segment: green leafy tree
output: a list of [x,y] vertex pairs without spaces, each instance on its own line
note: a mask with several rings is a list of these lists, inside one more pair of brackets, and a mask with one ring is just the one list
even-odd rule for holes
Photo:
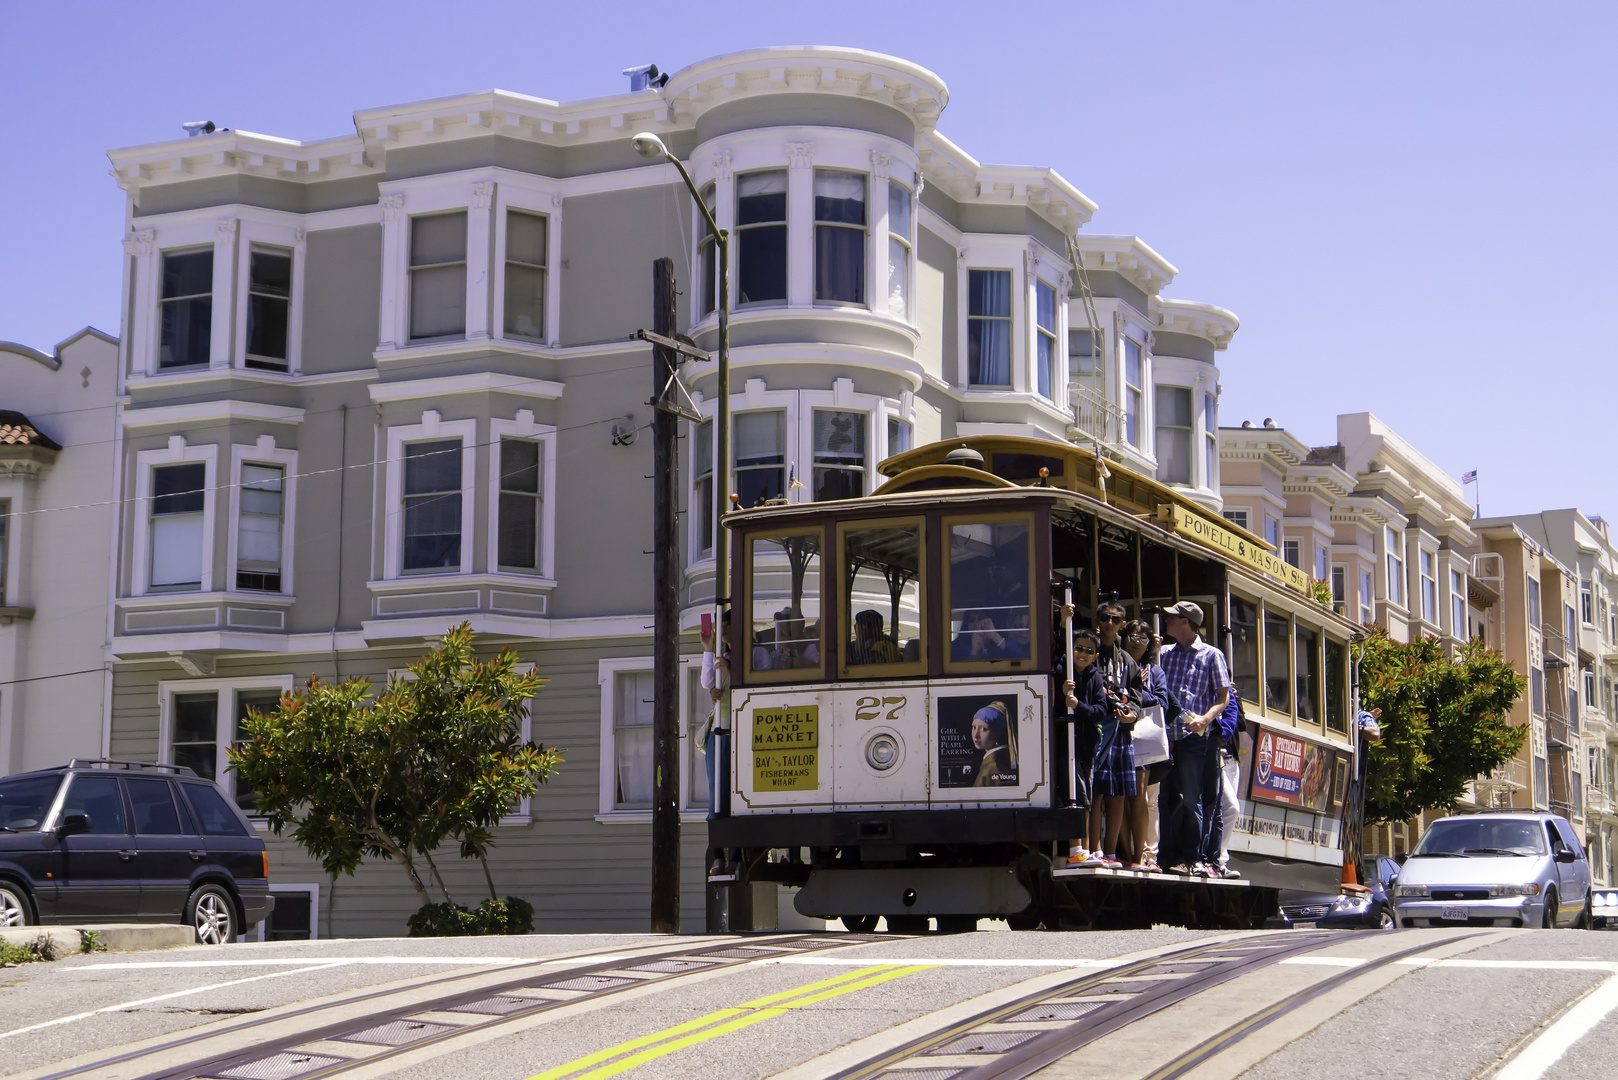
[[1498,653],[1473,640],[1451,658],[1436,638],[1420,638],[1408,643],[1395,642],[1382,630],[1375,630],[1367,640],[1360,670],[1362,708],[1380,708],[1381,741],[1369,744],[1365,818],[1369,822],[1409,820],[1425,810],[1453,808],[1471,780],[1497,768],[1518,754],[1527,736],[1527,728],[1509,724],[1509,710],[1525,691],[1525,679]]
[[476,661],[471,628],[465,622],[447,633],[438,648],[408,668],[413,678],[393,680],[377,697],[369,680],[357,677],[333,685],[312,677],[302,690],[283,696],[275,712],[251,712],[243,726],[246,742],[228,752],[241,786],[257,793],[257,809],[278,836],[290,825],[296,842],[330,873],[352,874],[366,858],[390,858],[400,866],[424,907],[432,902],[424,882],[424,866],[450,900],[431,855],[447,839],[458,840],[463,857],[485,858],[497,822],[518,800],[532,796],[563,762],[561,751],[522,741],[520,732],[528,701],[548,680],[516,671],[517,657],[507,649],[491,660]]

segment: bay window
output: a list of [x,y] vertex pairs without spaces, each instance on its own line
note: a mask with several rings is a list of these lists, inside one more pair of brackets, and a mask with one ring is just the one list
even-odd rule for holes
[[1039,281],[1036,285],[1036,343],[1035,364],[1036,388],[1039,395],[1048,399],[1054,399],[1056,344],[1056,293],[1052,286]]
[[788,175],[786,170],[771,170],[737,176],[737,276],[738,304],[785,302],[787,295],[787,197]]
[[1093,376],[1097,372],[1096,357],[1100,351],[1095,336],[1089,328],[1083,329],[1070,329],[1068,336],[1069,364],[1069,378]]
[[1158,461],[1158,480],[1163,483],[1189,485],[1191,481],[1193,433],[1192,393],[1189,388],[1159,385],[1156,389],[1155,397],[1156,413],[1156,454]]
[[741,508],[750,508],[784,495],[786,491],[785,411],[769,410],[735,414],[733,425],[735,488]]
[[201,461],[153,467],[150,519],[150,583],[153,588],[180,589],[202,589],[206,466]]
[[1339,615],[1345,615],[1347,610],[1346,599],[1346,568],[1342,566],[1332,566],[1331,574],[1332,608]]
[[697,425],[695,430],[692,467],[693,481],[691,513],[697,525],[697,548],[700,553],[711,553],[714,541],[715,508],[713,488],[713,480],[715,453],[713,441],[713,421],[709,420]]
[[545,338],[545,325],[548,221],[545,216],[509,209],[506,216],[505,270],[503,332],[508,337],[543,342]]
[[1007,270],[968,270],[968,382],[970,386],[1007,387],[1011,385],[1011,272]]
[[1540,582],[1536,579],[1530,577],[1527,581],[1527,610],[1529,625],[1537,627],[1541,624],[1541,601]]
[[1314,579],[1319,580],[1326,580],[1328,572],[1328,553],[1325,547],[1317,544],[1315,548],[1315,556]]
[[814,501],[854,498],[864,495],[866,463],[866,414],[855,412],[814,409],[812,422],[813,452],[812,492]]
[[1222,517],[1235,525],[1245,530],[1249,528],[1249,512],[1244,509],[1228,509],[1222,511]]
[[1210,490],[1218,490],[1218,457],[1217,434],[1218,430],[1217,417],[1217,400],[1213,394],[1204,394],[1204,448],[1205,452],[1204,471],[1204,486]]
[[[714,312],[717,306],[718,259],[716,242],[705,221],[698,221],[698,227],[702,234],[698,247],[698,274],[700,293],[700,315],[705,316]],[[709,183],[701,189],[702,200],[710,215],[714,215],[717,221],[717,205],[715,184]]]
[[440,572],[459,569],[461,562],[462,524],[462,441],[457,439],[414,443],[406,446],[403,467],[403,508],[402,569],[406,572]]
[[814,297],[817,302],[865,303],[866,177],[862,174],[838,170],[817,169],[814,173]]
[[892,456],[907,452],[911,447],[911,425],[907,422],[896,417],[890,416],[887,421],[887,455]]
[[888,186],[888,221],[889,237],[888,254],[887,309],[889,314],[902,319],[908,317],[908,286],[911,257],[910,235],[912,198],[910,190],[897,182],[890,180]]
[[237,555],[235,589],[273,592],[281,592],[284,507],[284,468],[280,466],[242,463],[237,526]]
[[293,261],[292,251],[253,244],[249,252],[249,290],[247,316],[245,366],[252,368],[284,370],[288,367]]
[[1375,622],[1373,576],[1372,571],[1362,569],[1359,576],[1360,580],[1359,589],[1359,620],[1362,625],[1371,625]]
[[409,249],[409,335],[412,341],[464,336],[466,323],[467,265],[467,212],[457,212],[411,217]]
[[159,370],[195,366],[207,366],[210,360],[210,348],[214,250],[210,247],[205,249],[163,253],[161,278]]
[[497,537],[499,570],[539,571],[542,528],[543,493],[541,484],[542,466],[542,443],[527,439],[503,438],[499,444],[499,483]]
[[1125,393],[1124,397],[1126,438],[1128,444],[1140,449],[1143,395],[1143,375],[1142,346],[1131,339],[1124,338],[1125,373]]

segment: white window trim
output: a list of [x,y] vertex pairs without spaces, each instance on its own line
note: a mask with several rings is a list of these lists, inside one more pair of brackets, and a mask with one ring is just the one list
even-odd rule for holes
[[504,341],[504,308],[508,209],[546,217],[545,318],[545,341],[539,343],[520,338],[510,339],[516,344],[556,347],[560,341],[559,328],[561,313],[560,273],[563,202],[560,185],[556,182],[526,174],[495,169],[494,216],[493,226],[494,244],[490,294],[493,316],[489,331],[492,339]]
[[[614,732],[616,675],[622,672],[653,671],[654,658],[646,656],[603,659],[598,661],[598,681],[601,688],[599,793],[597,822],[604,824],[648,824],[651,819],[651,811],[644,809],[619,809],[614,806],[614,793],[616,789],[616,749]],[[693,752],[689,741],[693,736],[693,718],[689,715],[688,688],[691,671],[700,669],[701,656],[682,656],[679,667],[677,724],[680,744],[680,799],[682,821],[694,822],[706,819],[707,806],[687,806],[688,793],[694,790],[692,772]]]
[[160,681],[158,685],[158,697],[160,707],[157,762],[163,764],[172,764],[173,703],[176,695],[213,693],[217,695],[216,718],[216,783],[231,803],[235,806],[235,775],[227,772],[228,758],[225,751],[231,742],[225,729],[235,723],[235,696],[239,691],[275,689],[283,694],[292,693],[294,680],[291,674],[250,678]]
[[[555,577],[556,500],[555,495],[557,430],[554,425],[536,424],[531,410],[518,410],[514,420],[491,419],[488,451],[489,475],[487,504],[489,511],[487,566],[490,574],[513,574],[554,585]],[[499,509],[502,468],[500,460],[502,438],[517,438],[539,443],[541,447],[541,524],[539,568],[531,574],[520,570],[502,570],[499,561]]]
[[[1042,250],[1031,244],[1027,257],[1033,268],[1027,275],[1026,309],[1029,314],[1027,321],[1028,387],[1030,392],[1064,412],[1068,410],[1068,347],[1066,294],[1068,290],[1066,274],[1054,278],[1049,271],[1053,269],[1043,258]],[[1041,285],[1053,290],[1054,339],[1052,345],[1051,395],[1041,395],[1038,390],[1037,353],[1040,331],[1037,320],[1037,290]]]
[[[319,940],[320,893],[321,887],[320,882],[292,882],[286,883],[272,882],[269,886],[270,895],[306,893],[310,896],[311,928],[310,940]],[[267,941],[267,918],[257,924],[255,940],[261,942]]]
[[[866,312],[893,324],[914,327],[917,235],[920,201],[916,193],[920,163],[915,147],[874,133],[832,127],[774,127],[728,134],[697,146],[689,157],[691,175],[699,191],[708,183],[715,184],[715,222],[735,237],[735,178],[738,174],[783,169],[787,171],[787,297],[783,303],[758,305],[764,309],[790,308]],[[815,302],[813,295],[813,262],[814,256],[813,171],[818,168],[862,173],[867,179],[866,303]],[[889,177],[911,190],[913,200],[910,240],[912,252],[907,317],[894,316],[887,311],[886,280],[887,222],[887,181]],[[705,330],[716,323],[717,315],[700,313],[701,288],[688,289],[691,322],[694,330]],[[690,281],[700,281],[699,245],[706,228],[699,212],[692,223]],[[732,313],[736,312],[739,281],[737,252],[733,247],[730,283]]]
[[473,573],[475,534],[476,420],[442,421],[437,410],[427,410],[422,415],[422,424],[388,427],[386,477],[383,581],[407,578],[440,579],[448,574],[402,574],[402,556],[404,447],[409,443],[442,439],[459,438],[462,443],[462,533],[460,574]]
[[[491,218],[496,186],[495,170],[482,169],[385,182],[379,186],[379,200],[383,213],[382,296],[377,353],[385,353],[414,348],[442,346],[447,342],[490,340],[490,293],[492,278]],[[456,211],[467,213],[465,335],[412,342],[409,331],[409,248],[412,218]]]
[[292,283],[289,309],[287,374],[300,374],[306,251],[306,229],[298,227],[243,218],[240,225],[241,236],[237,245],[235,281],[240,283],[234,299],[234,336],[230,365],[253,371],[274,370],[247,367],[247,330],[250,299],[250,257],[252,244],[289,250],[292,254]]
[[155,466],[201,461],[205,466],[200,578],[199,590],[165,590],[161,595],[185,596],[197,592],[208,593],[213,591],[213,561],[217,496],[217,469],[218,447],[212,444],[189,446],[182,435],[174,435],[165,449],[136,452],[134,520],[136,524],[132,539],[131,596],[144,596],[150,592],[150,541],[151,535],[152,477]]
[[[1421,545],[1418,540],[1416,547],[1416,562],[1417,584],[1421,594],[1416,597],[1416,611],[1420,620],[1432,626],[1438,626],[1443,615],[1439,609],[1441,601],[1441,583],[1438,576],[1440,563],[1438,550]],[[1422,606],[1425,601],[1425,585],[1430,579],[1432,583],[1433,609],[1432,613],[1422,610]],[[1423,555],[1428,557],[1433,570],[1433,576],[1428,578],[1424,572],[1422,563]]]
[[[293,563],[298,451],[277,448],[273,435],[263,435],[254,445],[232,444],[231,451],[230,500],[229,504],[225,593],[248,598],[267,596],[294,597]],[[277,594],[237,590],[238,536],[243,464],[280,465],[284,470],[282,500],[281,588]]]
[[163,373],[159,368],[161,328],[160,312],[162,267],[164,254],[212,246],[214,251],[209,369],[228,366],[229,321],[219,316],[232,310],[234,275],[233,247],[236,237],[238,219],[209,217],[144,230],[126,243],[126,247],[135,257],[131,336],[132,347],[131,372],[154,377],[171,374],[195,373],[196,367],[186,367]]
[[[813,499],[813,413],[816,408],[866,413],[866,495],[885,482],[875,467],[892,453],[887,445],[887,422],[891,417],[911,425],[913,447],[917,427],[913,393],[904,390],[898,399],[856,392],[852,378],[836,378],[831,391],[805,390],[769,390],[762,378],[749,378],[742,393],[731,395],[730,415],[733,426],[739,413],[774,410],[786,412],[786,468],[789,474],[795,463],[798,478],[804,485],[799,503]],[[686,543],[690,567],[713,562],[713,550],[700,548],[700,517],[694,512],[687,512]],[[685,499],[691,498],[699,471],[694,426],[687,430]],[[699,394],[693,396],[699,415],[710,422],[715,418],[718,403]],[[717,542],[723,542],[725,534],[716,522]],[[732,463],[732,488],[734,492],[734,468]],[[730,447],[734,458],[734,438]]]

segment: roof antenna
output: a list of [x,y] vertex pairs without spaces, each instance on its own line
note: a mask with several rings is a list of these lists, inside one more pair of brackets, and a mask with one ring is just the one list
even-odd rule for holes
[[184,122],[181,126],[187,133],[188,137],[195,137],[199,135],[211,134],[217,129],[213,121],[198,121]]
[[630,78],[630,92],[637,92],[649,89],[660,89],[667,84],[669,77],[667,73],[660,73],[657,64],[649,64],[622,69],[622,74]]

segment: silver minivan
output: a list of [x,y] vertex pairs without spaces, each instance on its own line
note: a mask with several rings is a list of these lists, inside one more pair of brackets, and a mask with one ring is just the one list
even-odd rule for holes
[[1542,812],[1495,810],[1433,821],[1402,865],[1391,897],[1398,927],[1469,926],[1591,927],[1591,870],[1576,831],[1564,817]]

